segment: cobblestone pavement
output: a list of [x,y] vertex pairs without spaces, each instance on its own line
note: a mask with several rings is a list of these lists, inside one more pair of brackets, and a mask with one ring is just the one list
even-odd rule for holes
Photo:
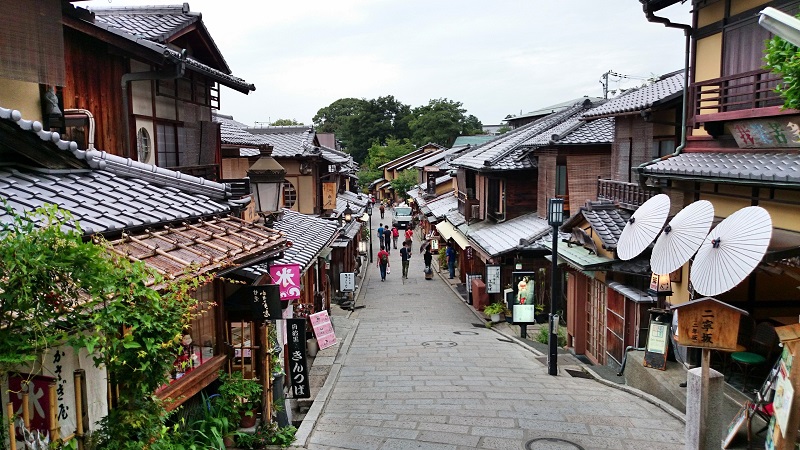
[[486,327],[438,275],[432,280],[424,280],[422,255],[418,253],[419,243],[416,238],[408,279],[401,279],[399,251],[393,251],[391,257],[392,272],[383,283],[374,265],[369,269],[357,304],[366,306],[352,313],[353,324],[336,357],[338,362],[321,394],[318,415],[306,443],[308,449],[459,449],[476,448],[499,449],[675,449],[683,447],[684,424],[652,404],[633,395],[590,379],[574,378],[562,370],[557,377],[547,375],[546,368],[530,350]]

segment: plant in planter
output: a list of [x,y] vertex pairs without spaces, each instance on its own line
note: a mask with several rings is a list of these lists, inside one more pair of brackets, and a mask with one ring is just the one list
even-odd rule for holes
[[238,446],[244,449],[253,450],[269,448],[276,446],[283,448],[287,447],[293,443],[295,439],[296,427],[291,425],[284,427],[280,427],[277,422],[271,422],[267,423],[262,423],[253,434],[242,434],[237,437],[236,442]]
[[502,303],[498,302],[497,303],[493,303],[485,307],[484,312],[487,315],[491,317],[492,322],[500,322],[500,314],[505,312],[506,308]]
[[261,399],[263,389],[261,385],[257,380],[251,379],[244,379],[241,372],[235,372],[228,374],[221,371],[219,377],[221,384],[218,390],[226,409],[226,414],[233,423],[238,417],[241,427],[248,428],[255,425],[256,415]]

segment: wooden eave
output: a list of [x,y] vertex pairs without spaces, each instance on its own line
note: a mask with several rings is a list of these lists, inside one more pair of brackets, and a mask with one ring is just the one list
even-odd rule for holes
[[94,38],[125,53],[150,63],[158,65],[164,65],[164,56],[153,51],[145,48],[128,39],[122,37],[82,20],[71,17],[66,14],[62,16],[62,24],[66,27]]
[[[165,43],[176,45],[180,48],[185,48],[188,46],[179,44],[182,41],[189,41],[193,50],[193,56],[197,59],[210,67],[230,75],[231,71],[223,56],[211,37],[207,29],[202,22],[198,20],[167,39]],[[198,45],[204,51],[200,54],[197,53]],[[202,55],[201,59],[196,57]]]

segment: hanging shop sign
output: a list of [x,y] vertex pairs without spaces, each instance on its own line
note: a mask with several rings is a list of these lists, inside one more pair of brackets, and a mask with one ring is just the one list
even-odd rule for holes
[[291,390],[293,398],[309,398],[310,394],[309,375],[306,356],[306,348],[305,335],[306,319],[302,318],[298,319],[287,319],[288,341],[289,376],[291,383]]
[[318,345],[320,350],[323,350],[331,346],[336,344],[337,340],[335,334],[330,318],[328,315],[327,311],[322,311],[309,316]]
[[287,301],[300,298],[301,294],[300,284],[301,268],[300,264],[282,264],[280,265],[272,265],[269,270],[273,283],[279,287],[280,291],[280,300]]
[[336,207],[336,201],[337,183],[333,182],[322,182],[322,196],[323,194],[322,202],[323,202],[322,206],[323,210],[334,210]]
[[730,131],[734,138],[739,148],[751,148],[800,147],[800,116],[781,116],[765,119],[746,120],[733,122],[729,124]]
[[282,313],[280,300],[279,287],[274,285],[248,286],[245,288],[250,292],[251,304],[251,310],[255,317],[262,318],[266,321],[277,320],[282,318]]
[[501,293],[501,265],[486,265],[486,289],[488,294],[497,293]]

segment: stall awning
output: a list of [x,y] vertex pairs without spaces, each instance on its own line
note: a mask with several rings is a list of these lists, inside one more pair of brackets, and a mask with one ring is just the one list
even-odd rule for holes
[[458,244],[461,249],[466,249],[469,245],[467,238],[447,221],[443,221],[436,224],[435,226],[441,236],[446,240],[452,239]]
[[607,286],[611,289],[621,294],[625,297],[637,303],[655,303],[657,300],[653,297],[645,292],[635,288],[625,285],[621,283],[612,281],[607,283]]
[[[584,271],[601,270],[615,261],[612,259],[592,254],[584,247],[576,246],[569,247],[566,243],[560,243],[558,247],[558,252],[559,260],[563,259],[568,265],[578,270]],[[540,245],[552,251],[552,242],[542,240]]]

